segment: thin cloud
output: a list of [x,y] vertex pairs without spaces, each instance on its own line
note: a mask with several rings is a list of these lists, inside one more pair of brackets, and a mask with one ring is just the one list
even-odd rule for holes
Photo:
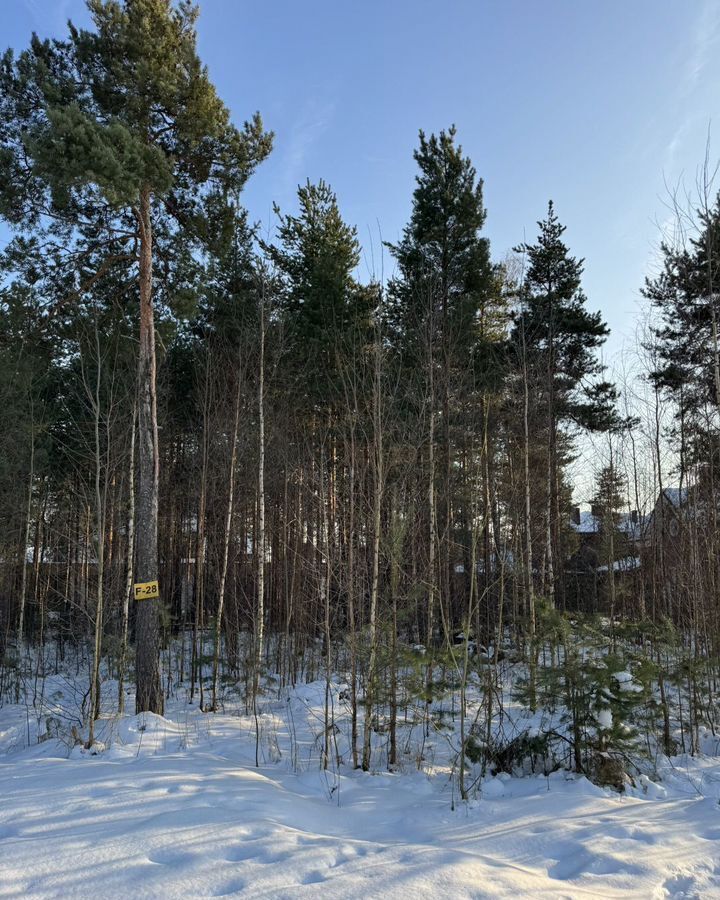
[[70,0],[23,0],[23,4],[32,19],[33,29],[42,35],[58,35],[64,32],[67,21],[70,17]]
[[720,5],[714,0],[706,0],[696,20],[694,31],[693,49],[685,71],[685,88],[689,92],[696,86],[713,54],[714,49],[720,37]]
[[698,109],[698,98],[702,88],[702,80],[709,66],[716,61],[720,43],[720,5],[714,0],[707,0],[702,6],[694,22],[690,51],[677,87],[676,102],[684,111],[665,149],[663,167],[664,171],[675,174],[678,160],[683,154],[683,148],[698,130],[698,126],[707,123],[709,112],[704,103]]
[[327,130],[333,117],[336,104],[329,102],[308,101],[291,128],[284,154],[284,171],[283,188],[286,193],[294,192],[298,184],[304,182],[308,174],[308,161],[313,149]]

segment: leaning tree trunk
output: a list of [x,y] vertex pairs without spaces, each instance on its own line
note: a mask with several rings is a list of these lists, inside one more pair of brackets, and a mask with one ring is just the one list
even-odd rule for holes
[[15,688],[15,704],[20,702],[22,683],[24,634],[27,585],[27,548],[29,543],[32,508],[33,488],[35,469],[35,456],[34,433],[31,433],[30,464],[24,534],[23,544],[21,548],[21,558],[22,562],[21,577],[20,599],[17,632],[17,664]]
[[[156,363],[153,308],[152,301],[152,227],[150,211],[150,191],[146,186],[141,193],[139,209],[137,213],[140,239],[139,277],[140,305],[138,443],[138,481],[136,535],[136,582],[143,583],[156,580],[158,576],[158,522],[159,460],[156,385]],[[160,674],[160,598],[138,600],[136,620],[136,712],[150,711],[161,715],[163,711],[163,698]]]
[[229,469],[229,489],[226,513],[220,581],[218,593],[218,604],[216,616],[213,658],[212,691],[211,711],[217,712],[217,691],[220,660],[221,640],[225,593],[229,563],[229,555],[233,513],[234,509],[234,487],[239,435],[239,424],[241,400],[241,390],[242,384],[240,374],[238,374],[233,429]]

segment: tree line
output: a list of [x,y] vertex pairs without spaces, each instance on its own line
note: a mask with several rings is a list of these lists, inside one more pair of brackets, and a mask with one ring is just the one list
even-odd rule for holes
[[[583,771],[589,704],[616,669],[606,661],[620,651],[655,666],[647,677],[666,751],[672,746],[670,683],[687,690],[691,750],[702,722],[713,724],[719,637],[718,503],[720,360],[718,342],[720,206],[706,159],[695,200],[675,207],[676,232],[661,244],[659,271],[642,288],[652,314],[625,384],[609,380],[600,356],[609,328],[582,290],[583,260],[573,255],[552,201],[541,215],[536,236],[497,261],[490,252],[481,180],[453,128],[419,138],[410,218],[397,242],[384,245],[392,276],[357,277],[363,249],[325,181],[300,185],[295,212],[275,208],[276,229],[263,237],[242,206],[242,188],[273,147],[258,113],[236,128],[197,55],[194,6],[165,0],[87,0],[94,27],[4,53],[0,67],[0,214],[13,233],[2,253],[0,352],[0,696],[19,701],[34,669],[72,657],[89,671],[89,743],[108,676],[115,679],[119,709],[134,679],[136,710],[161,713],[173,683],[184,682],[204,710],[219,709],[227,684],[244,683],[246,703],[253,707],[266,672],[286,683],[322,677],[344,672],[349,686],[352,763],[371,767],[373,730],[388,730],[388,764],[397,762],[397,715],[410,696],[420,698],[429,721],[434,701],[451,681],[464,694],[473,671],[484,686],[486,722],[493,719],[493,686],[503,659],[523,661],[525,701],[533,709],[562,697],[572,714],[574,765]],[[588,439],[598,450],[585,469],[590,515],[573,509],[573,471]],[[592,675],[577,646],[602,646],[606,660]],[[158,599],[136,599],[134,585],[156,582]],[[462,772],[478,730],[462,736]],[[611,737],[601,730],[594,749],[603,753]],[[324,761],[332,755],[331,731],[325,730]]]

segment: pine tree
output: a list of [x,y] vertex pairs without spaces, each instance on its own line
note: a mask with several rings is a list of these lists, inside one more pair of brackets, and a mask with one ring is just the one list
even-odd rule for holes
[[566,228],[559,221],[550,201],[546,219],[538,223],[540,230],[536,243],[522,245],[515,249],[526,257],[526,270],[512,337],[518,359],[526,358],[533,385],[533,393],[545,422],[546,441],[545,586],[548,594],[554,601],[556,586],[561,585],[560,570],[564,561],[560,540],[563,489],[561,471],[569,449],[563,425],[573,425],[594,430],[605,430],[615,423],[614,407],[616,392],[611,384],[597,380],[603,369],[595,353],[609,333],[600,312],[592,313],[586,309],[586,299],[581,287],[583,260],[572,256],[562,238]]
[[[154,239],[159,217],[179,221],[188,234],[202,236],[202,187],[213,183],[229,193],[238,192],[253,169],[270,151],[271,136],[264,132],[258,114],[240,130],[234,127],[198,57],[194,25],[198,11],[186,0],[174,8],[168,0],[87,0],[95,30],[78,29],[71,24],[68,40],[41,41],[33,35],[30,48],[15,60],[10,50],[4,55],[0,72],[0,214],[18,227],[47,228],[59,242],[73,242],[76,250],[100,218],[107,224],[107,254],[101,264],[102,270],[118,265],[134,267],[139,293],[140,317],[136,582],[157,579],[159,463],[153,287]],[[147,600],[137,607],[136,710],[163,711],[159,669],[159,600]],[[82,292],[96,276],[96,272],[79,285]]]
[[307,410],[329,407],[338,389],[339,366],[354,346],[362,346],[368,339],[373,297],[358,284],[353,275],[360,258],[360,248],[355,229],[342,220],[335,193],[323,180],[315,184],[308,183],[298,188],[299,215],[282,214],[276,209],[279,218],[278,243],[264,245],[269,258],[276,268],[282,283],[282,310],[287,349],[286,366],[298,403]]
[[[434,628],[435,544],[440,545],[440,599],[449,613],[452,604],[450,571],[457,523],[467,536],[467,509],[455,523],[454,504],[452,432],[459,423],[458,410],[474,387],[474,361],[482,372],[487,360],[478,349],[492,335],[496,325],[497,276],[490,262],[489,240],[481,234],[486,219],[482,180],[456,140],[455,127],[427,137],[421,130],[419,147],[413,154],[418,167],[411,215],[399,243],[388,245],[398,267],[398,275],[390,281],[384,316],[406,387],[405,415],[419,424],[418,441],[428,445],[427,469],[429,530],[428,541],[428,636]],[[437,467],[435,444],[439,442],[442,453]],[[443,488],[436,498],[436,479]]]
[[686,417],[690,436],[690,459],[707,458],[708,440],[708,408],[720,409],[720,339],[718,335],[718,318],[720,314],[720,193],[713,205],[696,213],[696,232],[685,245],[675,246],[664,240],[661,245],[662,269],[657,276],[646,280],[643,292],[659,315],[660,321],[652,330],[658,355],[658,364],[651,376],[656,386],[666,390],[679,401],[678,413]]
[[413,154],[419,170],[416,180],[411,216],[399,243],[387,245],[398,265],[399,274],[391,283],[386,313],[389,323],[405,353],[422,355],[422,342],[430,321],[439,354],[453,346],[459,354],[473,345],[481,315],[492,287],[493,271],[490,260],[488,239],[481,235],[486,218],[483,196],[483,184],[469,158],[463,155],[462,147],[455,142],[456,130],[454,126],[428,138],[420,131],[420,146]]

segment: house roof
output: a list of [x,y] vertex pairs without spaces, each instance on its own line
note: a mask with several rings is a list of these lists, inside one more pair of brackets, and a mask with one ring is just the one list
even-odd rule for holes
[[675,507],[678,508],[687,500],[688,494],[688,489],[685,487],[681,488],[677,487],[668,487],[663,490],[664,497]]
[[[570,525],[576,533],[583,534],[593,534],[601,532],[602,522],[601,518],[594,516],[590,510],[580,510],[579,523],[571,520]],[[627,513],[623,513],[618,518],[616,528],[634,540],[639,539],[642,535],[647,517],[638,517],[634,522],[631,514]]]
[[[613,570],[616,572],[623,572],[635,570],[640,567],[641,561],[639,557],[628,556],[613,561]],[[606,564],[598,566],[596,571],[599,573],[607,572],[609,567]]]
[[600,528],[600,521],[588,510],[581,510],[579,517],[580,521],[578,523],[571,519],[570,526],[578,533],[584,533],[586,534],[599,532]]

